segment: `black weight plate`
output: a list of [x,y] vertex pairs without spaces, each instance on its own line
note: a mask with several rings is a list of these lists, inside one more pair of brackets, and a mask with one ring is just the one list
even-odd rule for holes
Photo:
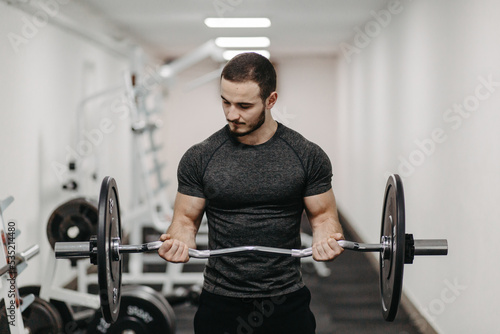
[[392,174],[387,181],[385,192],[381,226],[381,242],[384,236],[389,239],[389,248],[384,259],[384,252],[380,252],[380,269],[379,278],[383,317],[387,321],[393,321],[396,316],[401,297],[403,280],[404,259],[405,245],[405,213],[403,188],[401,178],[396,174]]
[[109,323],[113,323],[118,317],[120,307],[121,289],[122,263],[122,257],[115,258],[113,250],[113,243],[116,239],[121,240],[121,226],[119,200],[117,186],[115,180],[109,176],[104,178],[101,187],[98,210],[99,212],[99,220],[97,242],[97,260],[99,292],[101,304],[101,309],[105,320]]
[[[67,333],[70,330],[74,330],[79,327],[79,324],[75,321],[74,317],[74,313],[70,306],[66,302],[50,299],[50,303],[56,308],[60,315],[62,320],[63,325]],[[40,285],[30,285],[24,286],[19,288],[19,295],[22,297],[32,294],[39,298],[40,289]]]
[[10,333],[9,321],[14,319],[7,318],[7,312],[4,301],[3,299],[0,299],[0,333]]
[[47,237],[53,249],[56,242],[88,241],[92,235],[97,235],[98,217],[98,211],[96,203],[90,199],[82,198],[77,198],[62,204],[54,210],[49,219],[47,225]]
[[155,290],[148,286],[135,286],[129,288],[133,288],[134,292],[144,291],[144,293],[148,294],[156,298],[159,303],[164,306],[159,308],[164,315],[164,317],[169,325],[169,330],[165,333],[175,333],[176,325],[176,320],[175,313],[172,307],[166,298],[159,292]]
[[51,303],[47,302],[35,296],[35,300],[30,305],[22,314],[24,327],[29,330],[28,333],[33,334],[60,334],[63,329],[63,323],[60,315],[56,308]]
[[163,301],[159,301],[164,297],[158,292],[149,287],[139,286],[125,286],[122,291],[122,297],[118,319],[112,324],[108,324],[100,313],[96,311],[96,316],[92,322],[88,325],[88,333],[113,334],[129,333],[140,334],[160,333],[165,334],[174,334],[176,329],[175,322],[175,316],[172,310],[166,307]]

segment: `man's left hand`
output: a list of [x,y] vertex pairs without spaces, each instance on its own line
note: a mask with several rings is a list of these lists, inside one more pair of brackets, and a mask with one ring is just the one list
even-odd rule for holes
[[332,235],[331,234],[330,238],[326,238],[314,243],[312,246],[313,254],[313,259],[317,261],[332,261],[336,258],[343,253],[344,249],[336,242],[339,240],[343,240],[344,236],[340,233],[336,233]]

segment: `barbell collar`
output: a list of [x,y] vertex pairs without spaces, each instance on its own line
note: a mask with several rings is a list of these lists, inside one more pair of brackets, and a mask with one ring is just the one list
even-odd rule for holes
[[439,255],[448,255],[448,244],[446,239],[414,239],[414,256]]

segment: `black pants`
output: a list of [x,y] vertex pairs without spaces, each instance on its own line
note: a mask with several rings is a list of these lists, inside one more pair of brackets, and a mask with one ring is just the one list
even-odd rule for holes
[[314,334],[316,326],[315,318],[309,307],[311,298],[310,290],[305,287],[297,291],[289,294],[267,298],[233,298],[213,294],[203,290],[200,297],[200,304],[194,319],[195,334],[286,334]]

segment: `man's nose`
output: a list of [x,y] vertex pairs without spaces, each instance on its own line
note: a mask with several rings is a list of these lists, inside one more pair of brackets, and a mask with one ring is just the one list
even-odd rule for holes
[[228,121],[236,121],[238,120],[240,116],[237,110],[234,106],[230,106],[227,110],[227,114],[226,117]]

